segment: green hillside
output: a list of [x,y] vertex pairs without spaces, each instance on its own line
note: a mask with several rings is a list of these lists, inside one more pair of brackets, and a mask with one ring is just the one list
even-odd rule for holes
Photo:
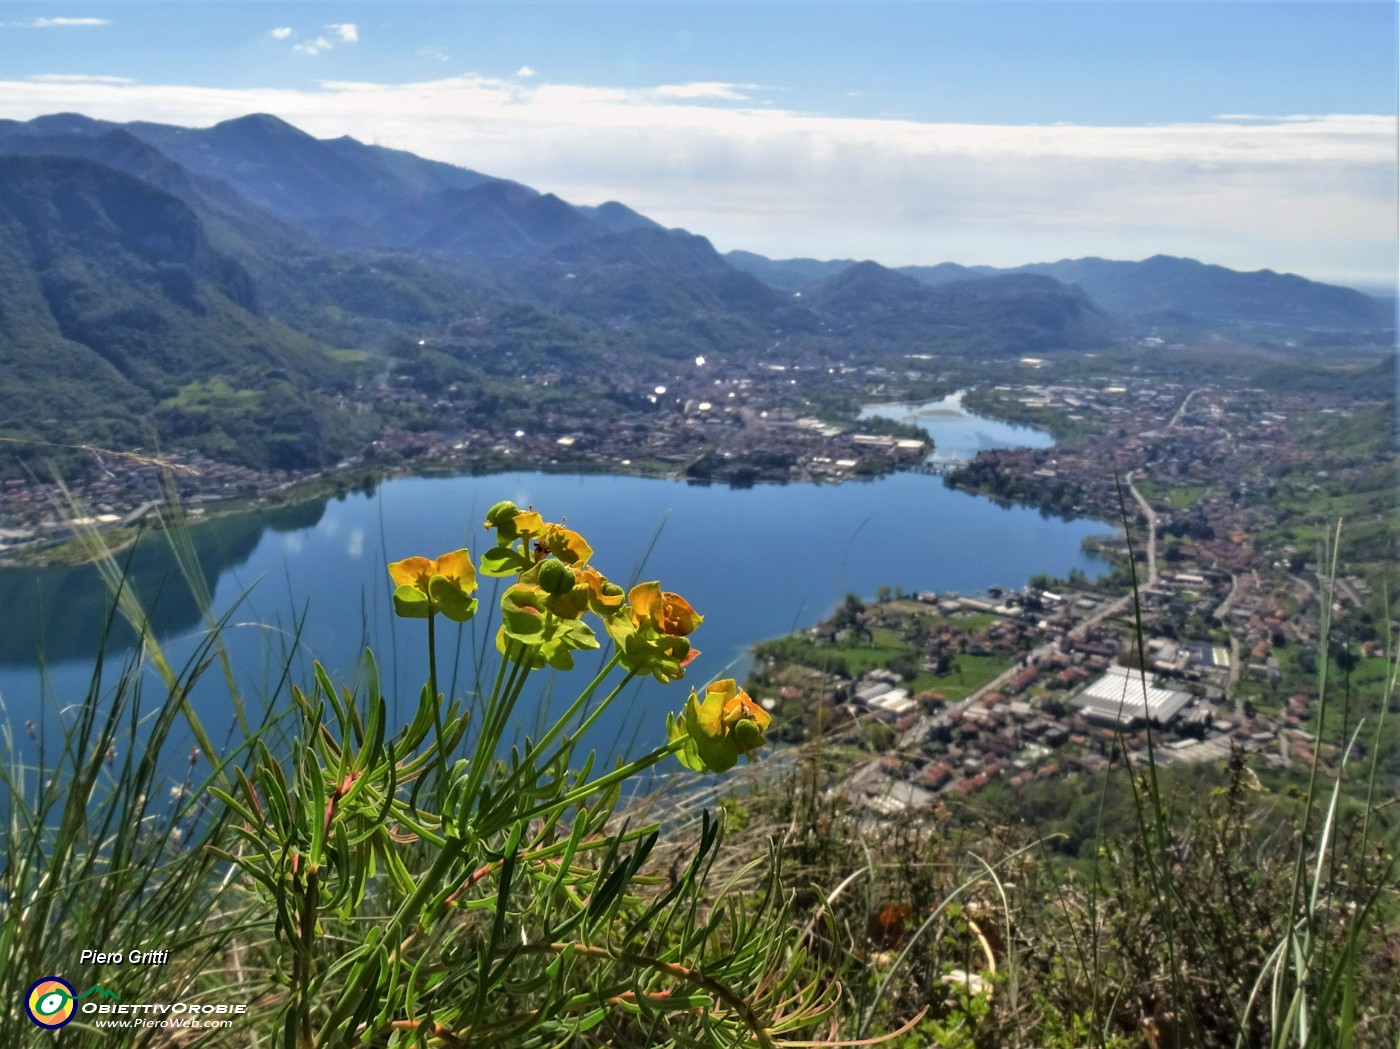
[[[56,157],[0,157],[0,373],[0,433],[59,444],[151,449],[174,437],[232,460],[304,467],[333,457],[340,438],[319,395],[351,381],[348,372],[317,342],[257,313],[253,284],[243,267],[213,249],[202,223],[186,204],[146,183],[90,161]],[[225,414],[201,404],[195,413],[180,395],[190,384],[217,380],[230,389],[247,391],[236,412]],[[235,414],[247,422],[235,435],[218,431]]]

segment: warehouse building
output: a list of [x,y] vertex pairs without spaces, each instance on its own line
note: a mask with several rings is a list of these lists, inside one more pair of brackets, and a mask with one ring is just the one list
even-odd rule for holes
[[1125,727],[1149,722],[1162,726],[1170,724],[1191,701],[1191,694],[1162,687],[1150,676],[1145,684],[1139,672],[1123,666],[1113,666],[1074,698],[1073,703],[1089,720],[1100,725]]

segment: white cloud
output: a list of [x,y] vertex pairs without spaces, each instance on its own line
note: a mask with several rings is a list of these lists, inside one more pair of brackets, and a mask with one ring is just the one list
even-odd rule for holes
[[[358,31],[355,23],[333,23],[325,26],[330,35],[320,35],[310,40],[294,44],[292,50],[309,55],[315,55],[334,49],[338,44],[358,42]],[[278,39],[285,39],[293,33],[290,28],[280,28],[272,31],[272,35]]]
[[138,82],[135,78],[116,76],[79,74],[38,74],[29,76],[28,80],[41,83],[70,84],[92,84],[123,85],[134,84]]
[[536,76],[536,70],[527,65],[522,65],[516,72],[515,76],[522,78],[531,78]]
[[758,85],[744,84],[733,84],[717,82],[691,82],[683,84],[658,86],[655,90],[657,96],[664,99],[706,99],[740,101],[749,98],[743,91],[753,89]]
[[667,225],[681,225],[710,236],[721,249],[743,247],[774,256],[871,257],[892,264],[951,261],[1004,264],[1088,254],[1138,258],[1158,252],[1187,255],[1248,270],[1265,267],[1314,275],[1374,273],[1381,282],[1394,274],[1396,216],[1396,117],[1346,114],[1219,120],[1157,126],[987,125],[823,116],[735,99],[748,85],[705,83],[629,89],[531,82],[467,74],[413,83],[324,81],[317,89],[219,89],[180,85],[0,81],[0,115],[24,117],[69,109],[118,120],[144,119],[199,126],[251,112],[272,112],[320,137],[351,135],[521,181],[582,204],[618,199]]
[[314,39],[293,45],[293,50],[311,55],[315,55],[333,48],[335,44],[324,36],[319,36]]
[[287,39],[293,35],[294,31],[292,27],[283,26],[271,29],[268,34],[272,38],[278,40],[283,40]]
[[51,17],[49,18],[36,18],[21,22],[8,24],[16,27],[33,28],[56,28],[104,26],[112,24],[109,19],[93,17]]

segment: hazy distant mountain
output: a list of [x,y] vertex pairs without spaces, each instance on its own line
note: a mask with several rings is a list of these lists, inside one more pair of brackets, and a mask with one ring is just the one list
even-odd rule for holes
[[1013,348],[1018,351],[1079,347],[1101,342],[1112,329],[1111,319],[1079,289],[1067,286],[1051,278],[1026,274],[1007,274],[928,286],[911,277],[871,262],[861,262],[811,287],[803,295],[804,304],[831,323],[837,334],[857,334],[895,344],[916,345],[932,339],[970,351]]
[[953,282],[977,279],[1014,271],[1002,270],[989,266],[968,266],[952,263],[942,263],[933,265],[906,266],[897,268],[899,272],[914,278],[921,283],[932,286]]
[[[895,271],[930,287],[1002,274],[1026,273],[1043,275],[1079,288],[1102,309],[1119,318],[1147,321],[1162,320],[1176,325],[1243,324],[1274,324],[1321,329],[1366,330],[1393,326],[1393,310],[1384,303],[1357,291],[1268,270],[1246,273],[1193,260],[1159,255],[1137,262],[1088,258],[1004,268],[952,264],[900,267]],[[731,252],[726,256],[733,265],[782,290],[807,292],[824,279],[858,265],[847,260],[820,261],[808,259],[773,260],[747,252]]]
[[1185,258],[1157,255],[1137,263],[1088,258],[1022,266],[1020,271],[1044,274],[1077,285],[1109,311],[1127,317],[1172,313],[1207,322],[1237,322],[1351,330],[1384,327],[1393,321],[1373,299],[1356,291],[1270,270],[1242,272]]
[[853,260],[821,260],[802,258],[775,260],[748,251],[734,250],[724,254],[725,260],[732,266],[755,277],[774,288],[791,292],[802,292],[823,280],[832,277],[858,264]]
[[274,116],[256,113],[199,130],[141,122],[126,125],[131,132],[194,172],[224,180],[255,203],[281,218],[300,221],[341,217],[360,222],[373,220],[387,210],[447,189],[470,189],[495,179],[463,168],[424,159],[405,152],[367,145],[348,137],[321,141]]
[[596,206],[577,206],[576,210],[595,221],[603,227],[612,232],[625,232],[636,229],[665,229],[660,224],[616,201],[610,201]]
[[568,241],[595,237],[607,231],[603,227],[554,195],[538,193],[524,186],[508,183],[487,183],[469,190],[449,190],[388,210],[369,225],[379,244],[463,258],[509,260],[535,256]]
[[400,151],[362,143],[348,136],[322,141],[269,114],[254,114],[200,130],[142,123],[128,125],[129,131],[196,173],[222,180],[271,214],[299,223],[335,246],[408,249],[473,259],[527,258],[571,240],[642,228],[661,227],[617,201],[594,207],[576,207],[520,184]]
[[610,331],[631,334],[665,356],[685,356],[698,350],[756,348],[766,343],[766,326],[791,322],[805,329],[813,327],[810,317],[792,309],[790,298],[728,265],[706,238],[678,230],[667,230],[654,226],[565,243],[515,274],[521,287],[528,287],[549,307],[606,324]]

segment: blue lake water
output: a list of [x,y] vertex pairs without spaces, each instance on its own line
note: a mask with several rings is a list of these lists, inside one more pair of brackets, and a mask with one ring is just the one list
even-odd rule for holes
[[977,416],[962,406],[963,392],[959,391],[941,400],[914,404],[883,404],[869,406],[861,413],[861,417],[879,416],[919,426],[934,439],[935,447],[932,460],[946,462],[964,462],[974,458],[979,451],[1011,447],[1046,448],[1053,444],[1053,438],[1045,431]]
[[[226,634],[246,695],[277,696],[283,655],[293,656],[293,680],[307,682],[310,659],[319,659],[338,677],[351,681],[363,646],[372,645],[405,717],[424,677],[423,623],[392,618],[385,562],[414,554],[433,555],[464,545],[479,553],[487,538],[480,525],[487,507],[505,497],[579,530],[595,548],[594,565],[616,581],[656,578],[685,596],[707,618],[691,640],[703,652],[681,684],[642,684],[590,740],[603,748],[655,745],[662,738],[664,710],[680,708],[689,685],[744,672],[748,645],[822,620],[848,591],[870,597],[880,584],[976,594],[993,584],[1019,586],[1036,571],[1062,575],[1076,567],[1096,576],[1107,566],[1081,550],[1082,539],[1108,529],[1093,521],[1068,522],[945,488],[939,478],[911,473],[839,485],[760,486],[746,490],[633,477],[520,472],[479,476],[392,479],[375,490],[258,515],[229,518],[197,526],[191,533],[217,613],[233,608]],[[0,603],[8,626],[0,640],[0,698],[19,737],[26,719],[42,725],[60,709],[83,700],[108,602],[92,568],[0,571]],[[160,540],[137,548],[130,573],[174,662],[195,652],[202,629],[196,604]],[[439,683],[467,689],[472,651],[485,647],[494,656],[489,630],[470,624],[448,632]],[[213,671],[194,696],[207,728],[214,734],[233,724],[225,685]],[[545,685],[520,711],[527,732],[548,702]],[[935,415],[940,450],[958,429],[947,415]],[[483,612],[491,600],[492,580],[483,580]],[[554,686],[562,698],[576,684],[567,678]],[[970,432],[987,424],[972,417],[961,425]]]

